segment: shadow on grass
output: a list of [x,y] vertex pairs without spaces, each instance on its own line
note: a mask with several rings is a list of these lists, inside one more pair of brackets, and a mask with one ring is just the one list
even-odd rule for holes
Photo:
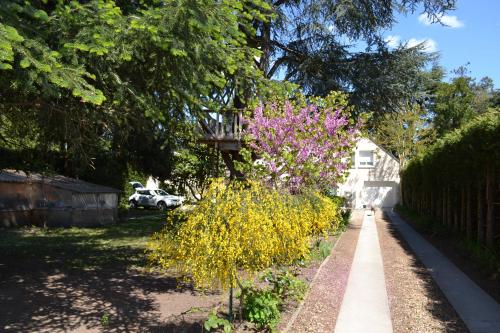
[[38,231],[22,230],[0,230],[0,332],[65,332],[83,328],[95,331],[118,332],[140,331],[177,332],[195,332],[191,329],[192,323],[179,323],[169,328],[160,322],[161,314],[155,295],[179,292],[196,293],[189,285],[178,285],[175,278],[151,273],[142,273],[135,268],[145,267],[146,263],[144,244],[153,232],[161,229],[162,225],[158,220],[129,222],[104,228],[67,230],[59,229]]

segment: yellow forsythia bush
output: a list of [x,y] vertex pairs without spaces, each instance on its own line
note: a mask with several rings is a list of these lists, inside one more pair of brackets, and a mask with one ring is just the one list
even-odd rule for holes
[[179,226],[175,226],[173,220],[168,221],[167,226],[164,230],[154,235],[148,246],[150,260],[165,268],[172,268],[183,274],[190,276],[197,287],[220,287],[224,289],[235,285],[238,271],[253,273],[275,265],[287,265],[308,256],[312,237],[316,235],[326,234],[328,230],[336,228],[340,222],[339,207],[330,199],[317,193],[309,193],[301,195],[292,195],[279,193],[256,182],[235,182],[228,184],[222,180],[214,180],[206,196]]

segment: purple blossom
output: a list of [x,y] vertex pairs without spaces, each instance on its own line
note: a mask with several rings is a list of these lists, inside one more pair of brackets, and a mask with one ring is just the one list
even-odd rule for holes
[[303,108],[297,109],[288,101],[286,101],[281,108],[277,103],[266,107],[262,105],[256,108],[252,118],[246,121],[247,125],[246,131],[249,135],[250,139],[249,147],[259,156],[263,159],[263,165],[267,168],[268,172],[281,181],[283,185],[293,191],[297,191],[305,185],[323,184],[332,186],[338,182],[347,168],[347,162],[342,162],[342,157],[349,156],[359,131],[360,124],[350,125],[346,113],[340,108],[335,110],[319,108],[315,105],[309,105]]

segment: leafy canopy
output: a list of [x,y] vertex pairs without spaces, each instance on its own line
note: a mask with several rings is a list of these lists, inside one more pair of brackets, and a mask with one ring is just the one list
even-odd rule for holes
[[107,0],[93,0],[83,2],[41,1],[12,1],[1,3],[0,12],[0,149],[12,157],[6,166],[33,169],[48,169],[76,176],[105,173],[112,168],[115,175],[126,171],[129,163],[133,168],[165,178],[170,175],[174,160],[173,151],[192,138],[194,118],[200,109],[220,103],[210,96],[224,91],[237,77],[239,82],[259,82],[260,76],[253,68],[253,59],[260,54],[259,50],[248,46],[246,34],[254,31],[252,21],[265,19],[264,12],[269,5],[261,1],[241,2],[196,0],[118,2]]

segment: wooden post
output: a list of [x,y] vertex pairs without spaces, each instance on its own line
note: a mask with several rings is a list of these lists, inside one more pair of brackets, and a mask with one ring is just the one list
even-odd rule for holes
[[238,116],[238,139],[242,138],[241,137],[242,129],[243,116],[243,112],[241,111],[239,111]]
[[478,243],[483,243],[484,241],[484,229],[483,208],[483,196],[481,179],[479,179],[477,185],[477,239]]
[[217,140],[220,136],[221,122],[221,116],[220,112],[217,112],[216,117],[216,129],[215,133]]
[[491,162],[488,162],[486,168],[486,244],[489,246],[493,246],[494,238],[494,220],[493,211],[494,207],[493,202],[494,198],[494,174],[492,164]]
[[237,128],[238,114],[235,112],[233,112],[232,115],[232,129],[231,138],[234,140],[238,139],[237,138]]

